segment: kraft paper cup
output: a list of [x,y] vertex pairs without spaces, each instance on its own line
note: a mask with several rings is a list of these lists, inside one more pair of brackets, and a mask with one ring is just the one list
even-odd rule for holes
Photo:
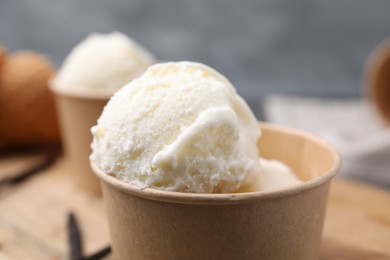
[[101,181],[106,209],[108,215],[114,258],[119,259],[287,259],[318,259],[329,186],[339,167],[340,161],[338,153],[330,146],[322,141],[308,134],[267,124],[262,124],[263,134],[259,143],[262,156],[283,161],[289,165],[305,183],[300,185],[271,192],[258,192],[219,194],[201,194],[173,192],[147,188],[143,189],[121,181],[101,171],[92,162],[91,166]]
[[93,173],[90,167],[89,160],[89,156],[92,152],[90,146],[92,140],[92,136],[90,130],[92,126],[96,124],[97,120],[102,112],[111,95],[107,93],[88,93],[67,91],[57,88],[52,81],[51,89],[55,96],[57,111],[60,123],[64,149],[65,159],[69,165],[69,173],[76,183],[82,188],[96,195],[101,195],[101,190],[98,178]]
[[371,99],[377,110],[384,120],[390,125],[390,39],[387,39],[378,45],[372,52],[369,56],[365,66],[365,83]]

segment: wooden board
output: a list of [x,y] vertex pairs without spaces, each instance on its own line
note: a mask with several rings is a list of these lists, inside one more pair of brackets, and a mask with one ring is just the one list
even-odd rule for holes
[[[55,165],[24,182],[16,186],[10,187],[0,193],[0,259],[68,259],[67,224],[67,214],[71,211],[75,213],[81,226],[86,255],[93,253],[109,244],[109,236],[103,204],[101,199],[85,192],[77,187],[68,176],[67,164],[61,158]],[[327,260],[342,259],[390,259],[390,192],[371,186],[338,178],[334,181],[331,189],[322,245],[321,250],[321,259]],[[21,158],[12,162],[20,165],[32,158]],[[2,171],[5,162],[0,162],[0,176]],[[10,163],[9,159],[6,163],[9,170]]]
[[101,199],[83,191],[76,186],[68,176],[67,164],[61,159],[54,166],[43,172],[38,174],[29,180],[13,188],[8,188],[7,192],[2,192],[0,198],[0,259],[68,259],[67,224],[67,215],[70,211],[75,213],[81,228],[86,254],[91,254],[110,244],[103,204]]
[[353,260],[366,259],[390,259],[390,191],[340,178],[336,178],[331,188],[324,230],[324,235],[321,253],[323,259],[349,259]]

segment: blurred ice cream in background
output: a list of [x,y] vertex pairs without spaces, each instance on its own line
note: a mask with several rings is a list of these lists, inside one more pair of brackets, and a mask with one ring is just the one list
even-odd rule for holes
[[55,93],[62,133],[66,159],[72,170],[74,180],[82,187],[96,194],[100,194],[100,184],[89,167],[90,144],[92,140],[90,133],[90,129],[96,121],[110,97],[125,84],[136,78],[148,68],[154,61],[153,56],[136,42],[119,32],[115,32],[108,34],[93,34],[74,47],[64,62],[58,74],[51,82],[51,90]]
[[109,34],[99,34],[95,33],[90,35],[83,41],[75,46],[64,62],[54,82],[55,86],[60,90],[78,92],[86,92],[100,91],[111,94],[130,81],[142,74],[148,67],[154,63],[154,59],[150,53],[137,43],[122,33],[117,32],[113,32]]

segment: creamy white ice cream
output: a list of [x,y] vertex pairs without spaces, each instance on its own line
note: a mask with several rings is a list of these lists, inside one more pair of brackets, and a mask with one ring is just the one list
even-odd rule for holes
[[303,182],[297,178],[288,166],[281,162],[276,160],[267,160],[263,158],[260,158],[260,163],[261,171],[259,175],[258,174],[259,179],[255,188],[255,190],[264,191],[269,191],[281,189],[289,186],[298,184]]
[[[260,136],[260,131],[256,118],[244,100],[237,94],[235,89],[225,77],[209,67],[198,63],[187,62],[157,64],[151,67],[139,78],[131,82],[119,90],[109,101],[97,123],[92,129],[93,137],[91,160],[103,171],[127,182],[143,187],[151,187],[174,191],[207,193],[216,192],[234,192],[240,190],[253,190],[262,188],[261,184],[257,141]],[[273,184],[265,177],[265,182]]]
[[92,34],[73,48],[71,52],[65,60],[54,82],[56,88],[61,89],[79,91],[101,91],[114,92],[128,82],[139,76],[151,65],[155,62],[153,57],[150,53],[137,43],[122,33],[117,32],[113,32],[109,34]]

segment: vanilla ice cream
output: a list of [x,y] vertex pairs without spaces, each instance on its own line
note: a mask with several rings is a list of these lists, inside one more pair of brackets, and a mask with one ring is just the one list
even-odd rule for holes
[[293,185],[303,182],[297,178],[288,166],[281,162],[276,160],[267,160],[263,158],[260,158],[260,164],[261,170],[258,176],[258,180],[255,187],[255,184],[251,188],[255,190],[270,191],[279,189]]
[[154,61],[153,56],[141,46],[123,34],[118,32],[113,32],[109,34],[92,34],[79,44],[75,46],[64,62],[54,82],[55,87],[59,89],[79,91],[104,91],[112,93],[133,79],[141,75]]
[[[296,177],[292,183],[288,181],[277,184],[267,174],[267,170],[274,168],[280,172],[280,164],[275,168],[274,164],[266,168],[266,174],[262,183],[257,141],[260,136],[260,131],[256,118],[244,100],[237,94],[235,89],[225,77],[209,67],[198,63],[188,62],[172,62],[151,66],[142,76],[123,87],[109,101],[97,123],[92,129],[93,136],[91,160],[103,171],[125,181],[136,185],[142,188],[149,187],[185,192],[198,192],[202,193],[248,191],[266,189],[263,185],[269,183],[274,188],[296,183]],[[281,174],[291,173],[282,167]]]

